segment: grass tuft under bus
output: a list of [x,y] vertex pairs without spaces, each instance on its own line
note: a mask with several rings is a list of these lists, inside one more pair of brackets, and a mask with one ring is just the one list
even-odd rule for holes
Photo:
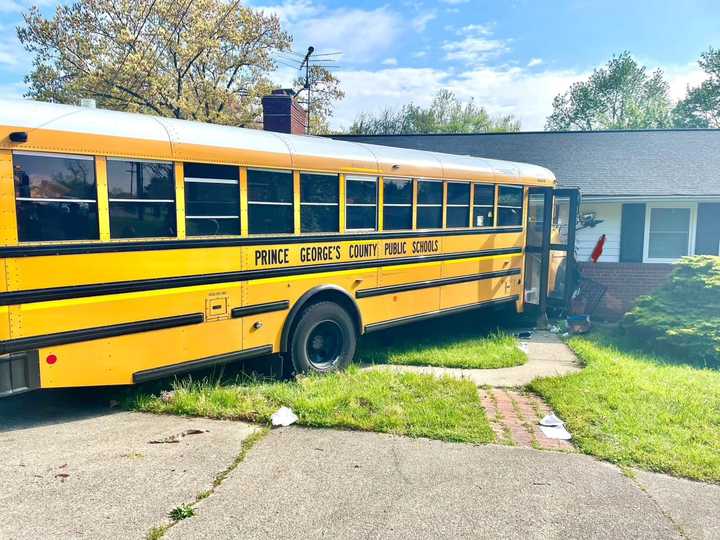
[[492,369],[518,366],[527,362],[527,356],[518,346],[517,338],[503,330],[498,330],[492,327],[486,313],[479,312],[472,314],[466,314],[417,323],[364,336],[360,340],[356,361],[371,364],[392,364],[472,369]]
[[314,427],[337,428],[379,432],[456,442],[485,443],[494,441],[494,435],[481,405],[475,385],[468,381],[414,374],[362,369],[354,366],[344,372],[323,376],[301,377],[294,381],[272,382],[239,379],[232,383],[205,380],[195,381],[189,378],[174,382],[172,393],[161,395],[138,394],[130,400],[129,406],[136,410],[147,412],[199,416],[262,423],[269,423],[271,414],[281,406],[290,407],[299,417],[299,425]]

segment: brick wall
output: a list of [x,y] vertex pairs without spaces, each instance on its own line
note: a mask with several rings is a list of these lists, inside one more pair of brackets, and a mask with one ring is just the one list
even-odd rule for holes
[[652,293],[667,277],[674,267],[670,264],[617,263],[603,262],[594,263],[588,262],[582,262],[578,264],[582,275],[603,284],[608,287],[604,297],[593,316],[597,319],[616,320],[632,307],[634,300],[639,296]]

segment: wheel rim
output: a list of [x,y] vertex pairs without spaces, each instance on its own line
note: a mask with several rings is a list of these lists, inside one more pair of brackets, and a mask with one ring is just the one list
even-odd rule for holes
[[342,351],[343,341],[342,331],[339,325],[333,321],[327,320],[321,322],[314,327],[310,333],[306,345],[306,351],[308,359],[313,366],[318,369],[327,369],[336,363],[339,359]]

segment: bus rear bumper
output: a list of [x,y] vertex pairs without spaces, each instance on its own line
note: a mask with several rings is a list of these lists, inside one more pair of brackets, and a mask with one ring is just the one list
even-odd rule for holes
[[26,351],[0,355],[0,398],[6,397],[40,388],[39,356],[37,351]]

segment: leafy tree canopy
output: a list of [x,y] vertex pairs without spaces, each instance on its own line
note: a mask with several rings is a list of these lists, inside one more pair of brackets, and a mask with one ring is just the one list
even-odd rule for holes
[[688,89],[686,97],[677,104],[673,112],[674,122],[677,127],[704,128],[720,128],[720,49],[710,48],[702,54],[698,63],[709,77],[697,87]]
[[378,114],[361,113],[349,129],[350,134],[367,134],[371,135],[386,134],[454,133],[464,133],[518,131],[520,127],[520,122],[511,115],[492,117],[484,107],[478,106],[472,101],[463,104],[451,91],[441,90],[435,96],[429,108],[410,103],[396,110],[386,109]]
[[[290,49],[292,37],[282,30],[277,17],[242,6],[239,0],[78,0],[71,4],[58,6],[53,17],[48,19],[35,6],[24,14],[24,24],[18,28],[18,37],[26,49],[34,55],[33,68],[26,78],[29,88],[26,96],[34,99],[64,103],[76,103],[82,98],[95,98],[100,107],[227,124],[253,124],[260,116],[260,98],[273,88],[267,75],[275,69],[273,54]],[[319,99],[320,115],[331,113],[330,102],[323,102]],[[331,86],[337,83],[330,74],[323,74]]]
[[626,50],[611,59],[606,66],[595,70],[587,80],[575,83],[564,93],[555,97],[553,101],[553,111],[546,121],[546,130],[591,130],[661,128],[671,126],[671,103],[668,92],[669,87],[660,69],[648,75],[646,67],[639,65]]

